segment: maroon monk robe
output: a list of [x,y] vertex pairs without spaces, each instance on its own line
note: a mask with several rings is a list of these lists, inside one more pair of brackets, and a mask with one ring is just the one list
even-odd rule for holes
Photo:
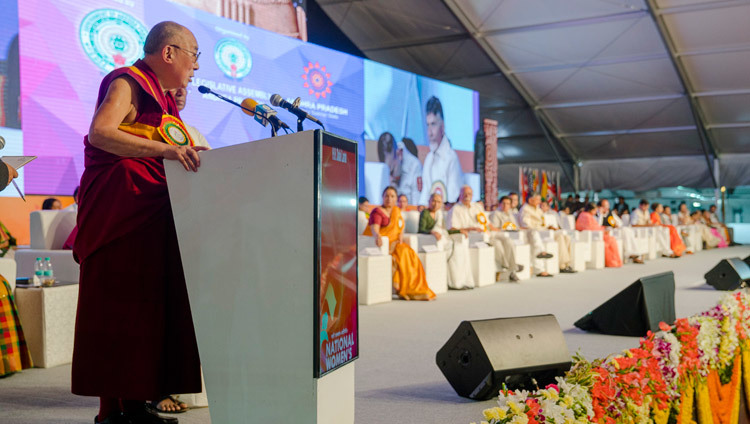
[[[82,175],[74,254],[80,265],[80,284],[72,372],[72,392],[79,395],[141,400],[157,399],[167,394],[201,392],[200,364],[189,303],[167,188],[162,157],[130,158],[107,153],[91,145],[85,137],[85,171]],[[140,84],[136,122],[138,128],[159,127],[164,112],[179,117],[172,94],[165,96],[153,71],[141,60],[132,67],[117,69],[105,77],[100,88],[97,105],[101,104],[112,81],[124,73]],[[122,130],[133,132],[133,127],[121,126]],[[149,138],[163,141],[157,133]]]

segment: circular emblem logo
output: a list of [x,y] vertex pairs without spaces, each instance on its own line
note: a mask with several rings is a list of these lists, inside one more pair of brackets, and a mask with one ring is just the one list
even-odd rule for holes
[[446,194],[447,194],[447,190],[445,185],[442,181],[438,180],[432,183],[431,187],[429,192],[430,194],[437,193],[441,195],[443,199],[447,199]]
[[223,38],[216,43],[215,50],[215,62],[222,72],[228,77],[235,79],[241,79],[249,74],[252,67],[252,57],[250,52],[246,46],[240,41],[234,38]]
[[174,142],[180,145],[186,145],[187,139],[185,133],[177,125],[171,124],[166,128],[169,135]]
[[79,32],[81,44],[88,57],[104,72],[109,72],[116,68],[130,65],[140,58],[148,31],[144,24],[134,17],[122,11],[111,9],[98,9],[87,14],[81,22]]
[[309,61],[307,66],[303,67],[304,71],[302,78],[305,81],[303,86],[308,89],[308,93],[311,95],[315,95],[318,99],[322,97],[325,98],[331,93],[331,87],[334,83],[330,80],[331,74],[327,72],[326,67],[321,65],[317,62],[314,64]]

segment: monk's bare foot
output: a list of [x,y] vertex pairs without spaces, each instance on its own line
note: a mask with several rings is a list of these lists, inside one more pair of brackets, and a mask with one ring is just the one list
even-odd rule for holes
[[185,411],[188,409],[188,405],[175,399],[171,396],[167,396],[159,401],[152,404],[155,409],[159,412],[166,413],[180,413]]

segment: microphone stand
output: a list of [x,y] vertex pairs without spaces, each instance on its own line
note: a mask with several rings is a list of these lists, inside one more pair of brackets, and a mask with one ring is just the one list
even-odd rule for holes
[[[240,108],[250,114],[254,115],[257,113],[253,110],[249,109],[234,101],[224,96],[209,89],[205,93],[200,90],[202,94],[211,94],[218,98],[236,106]],[[268,121],[271,127],[271,137],[276,137],[278,129],[274,123],[269,120]]]

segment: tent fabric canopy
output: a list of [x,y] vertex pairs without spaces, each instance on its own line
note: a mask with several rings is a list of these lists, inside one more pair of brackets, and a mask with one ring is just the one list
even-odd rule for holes
[[710,169],[719,158],[719,184],[730,186],[750,184],[750,174],[738,168],[744,165],[737,158],[750,151],[750,30],[750,0],[462,0],[317,0],[325,12],[370,59],[480,91],[481,116],[499,121],[499,164],[563,161],[565,167],[581,166],[581,189],[616,188],[642,190],[653,184],[623,170],[623,163],[637,171],[655,167],[664,186],[689,185],[700,187],[713,186]]

